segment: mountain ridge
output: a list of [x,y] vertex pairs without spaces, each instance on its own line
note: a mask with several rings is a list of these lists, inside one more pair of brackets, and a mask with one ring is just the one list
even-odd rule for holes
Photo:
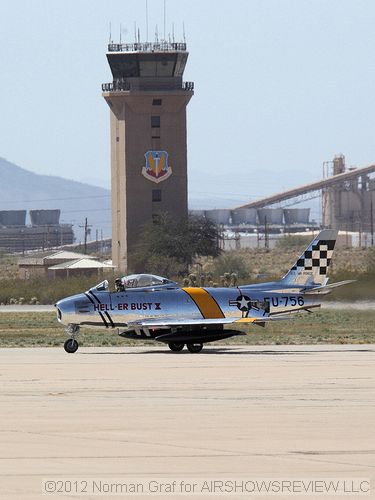
[[28,211],[34,209],[61,209],[60,223],[72,223],[77,241],[81,241],[84,231],[79,226],[83,225],[86,217],[91,227],[92,240],[96,238],[96,230],[99,237],[109,237],[111,233],[111,193],[108,189],[53,175],[38,174],[0,157],[0,210],[19,210],[24,209]]

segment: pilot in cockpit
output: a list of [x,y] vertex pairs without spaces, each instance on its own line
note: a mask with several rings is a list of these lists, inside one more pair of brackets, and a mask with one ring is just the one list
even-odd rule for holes
[[116,278],[115,281],[115,286],[116,292],[123,292],[125,289],[123,282],[121,278]]
[[170,280],[159,276],[146,274],[135,274],[122,277],[115,278],[115,288],[116,292],[122,292],[128,289],[138,289],[155,287],[159,287],[164,285],[168,285],[173,287],[178,285],[174,282]]

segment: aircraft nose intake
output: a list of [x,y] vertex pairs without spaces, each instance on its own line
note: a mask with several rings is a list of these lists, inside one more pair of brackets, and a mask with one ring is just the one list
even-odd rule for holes
[[57,317],[58,321],[64,323],[67,318],[67,314],[68,315],[72,313],[72,304],[70,298],[66,299],[63,299],[59,301],[55,304]]
[[58,321],[66,325],[73,324],[79,324],[85,315],[90,313],[90,307],[91,303],[84,294],[79,294],[60,300],[55,304],[57,317]]
[[57,318],[60,322],[62,319],[62,314],[61,309],[56,305],[58,304],[55,304],[57,316]]
[[56,309],[57,318],[59,322],[62,322],[63,318],[64,311],[65,307],[64,306],[66,302],[64,299],[59,301],[54,305]]

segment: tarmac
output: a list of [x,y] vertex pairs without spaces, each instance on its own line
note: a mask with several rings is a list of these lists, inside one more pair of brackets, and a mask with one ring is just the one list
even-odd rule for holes
[[[163,346],[127,348],[82,348],[74,355],[66,354],[62,348],[0,348],[0,499],[90,498],[111,498],[114,491],[107,489],[120,482],[128,488],[135,482],[163,490],[158,497],[145,488],[140,496],[123,493],[113,498],[177,498],[180,490],[171,492],[173,479],[181,489],[181,482],[200,485],[197,494],[178,498],[286,498],[278,494],[255,495],[247,490],[245,496],[216,492],[210,495],[200,487],[203,481],[234,479],[247,485],[266,479],[275,481],[336,479],[347,481],[345,498],[375,498],[375,345],[319,345],[315,346],[208,346],[199,354],[173,353]],[[368,480],[372,480],[370,496],[361,494],[368,488]],[[315,495],[309,497],[340,498],[331,494]],[[308,498],[304,495],[289,493],[290,498]]]

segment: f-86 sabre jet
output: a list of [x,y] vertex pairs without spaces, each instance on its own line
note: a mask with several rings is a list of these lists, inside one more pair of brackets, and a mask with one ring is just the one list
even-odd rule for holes
[[352,282],[351,280],[328,284],[327,274],[330,264],[338,232],[331,230],[323,230],[317,235],[283,278],[278,281],[224,288],[198,287],[183,287],[171,280],[158,276],[146,274],[131,275],[115,281],[119,284],[117,290],[111,291],[107,280],[83,293],[60,300],[56,304],[58,321],[65,325],[70,338],[64,344],[65,351],[72,354],[78,350],[77,335],[81,327],[101,328],[107,331],[117,331],[120,336],[130,339],[151,340],[166,343],[174,353],[183,350],[185,343],[189,352],[196,353],[201,351],[205,343],[245,334],[235,329],[240,325],[255,325],[264,326],[268,322],[287,319],[296,312],[305,311],[311,312],[315,308],[320,307],[320,298],[336,287]]

